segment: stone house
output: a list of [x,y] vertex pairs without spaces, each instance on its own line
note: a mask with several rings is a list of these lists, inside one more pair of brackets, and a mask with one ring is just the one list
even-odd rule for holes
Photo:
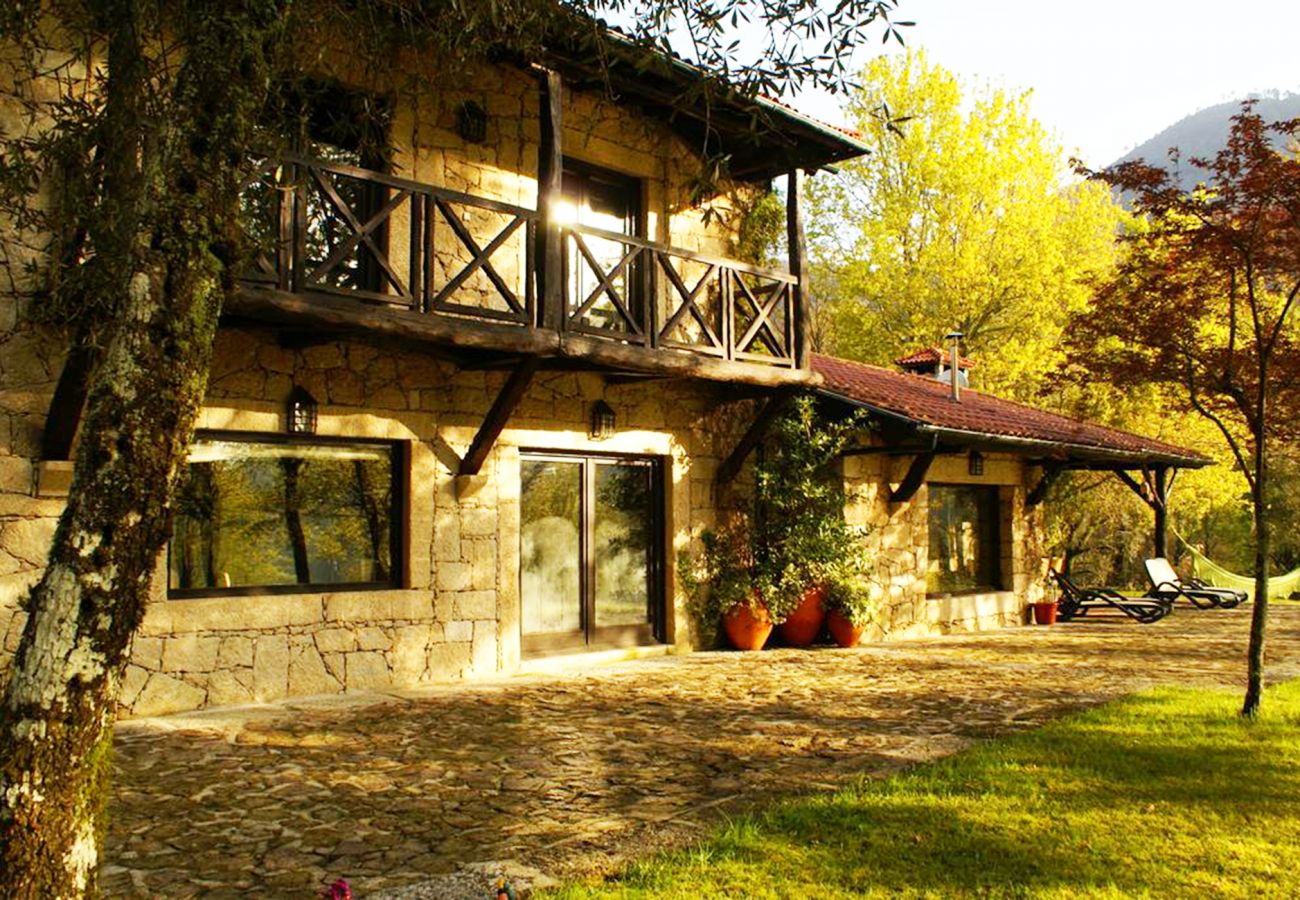
[[[442,90],[409,95],[327,54],[292,135],[295,152],[268,159],[246,193],[251,229],[264,249],[225,314],[169,550],[159,561],[153,600],[136,640],[121,699],[124,714],[135,715],[516,672],[530,660],[556,654],[658,652],[695,646],[674,567],[675,555],[747,492],[746,460],[780,398],[805,389],[898,425],[896,411],[861,385],[862,371],[810,352],[800,187],[806,174],[866,151],[856,138],[770,100],[729,97],[671,112],[666,104],[701,76],[685,65],[641,73],[615,60],[608,79],[558,52],[541,64],[488,63]],[[1035,559],[1033,499],[1044,476],[1093,457],[1033,450],[992,426],[973,436],[950,427],[933,441],[923,419],[873,432],[863,451],[844,460],[851,520],[874,524],[891,607],[890,636],[1021,621]],[[19,285],[0,297],[0,625],[6,655],[15,650],[24,620],[18,602],[38,577],[68,487],[80,405],[76,362],[57,338],[28,322]],[[979,570],[975,591],[926,589],[928,510],[966,501],[944,493],[955,482],[993,486],[996,569]],[[787,226],[781,266],[736,258],[739,222],[777,178],[784,182]],[[730,182],[703,199],[695,195],[705,144],[730,156]],[[1197,464],[1187,452],[1144,444],[1136,453],[1103,458],[1127,466]],[[982,475],[962,475],[973,446],[988,452]],[[931,391],[921,378],[899,375],[906,390]],[[385,110],[359,127],[355,108]]]

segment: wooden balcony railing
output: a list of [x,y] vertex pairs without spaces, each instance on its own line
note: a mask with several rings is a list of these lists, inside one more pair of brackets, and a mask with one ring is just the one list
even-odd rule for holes
[[[251,236],[261,251],[244,280],[249,286],[309,297],[324,295],[349,298],[370,307],[399,309],[499,328],[537,330],[547,321],[539,307],[541,215],[534,210],[349,166],[296,157],[266,161],[242,194]],[[622,234],[576,225],[556,225],[562,245],[562,314],[551,318],[560,331],[649,351],[685,352],[730,361],[797,369],[796,324],[800,314],[797,276],[678,249]]]

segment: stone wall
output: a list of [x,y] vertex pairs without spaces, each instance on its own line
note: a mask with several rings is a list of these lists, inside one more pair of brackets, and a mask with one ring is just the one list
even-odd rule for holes
[[[464,371],[422,355],[390,353],[353,341],[286,350],[268,332],[224,330],[218,341],[202,428],[283,432],[283,402],[294,383],[304,385],[322,402],[320,433],[411,442],[410,589],[401,591],[168,601],[161,567],[156,597],[141,631],[123,697],[126,712],[141,714],[323,691],[401,684],[511,670],[518,662],[519,447],[596,450],[660,455],[668,461],[668,584],[676,551],[715,515],[713,473],[752,414],[753,401],[730,402],[716,385],[607,385],[599,376],[571,374],[539,376],[479,477],[460,480],[451,474],[507,375]],[[39,443],[64,354],[65,338],[31,324],[26,312],[50,238],[0,224],[0,598],[0,674],[22,634],[21,599],[40,576],[70,477],[68,462],[39,463]],[[318,73],[393,99],[396,113],[389,137],[393,174],[529,208],[536,208],[539,94],[534,76],[510,65],[484,66],[413,93],[397,77],[352,71],[347,52],[326,55]],[[642,179],[646,236],[697,250],[728,254],[732,231],[686,203],[699,158],[662,122],[591,92],[566,91],[563,109],[565,153]],[[44,116],[28,119],[8,68],[0,76],[0,128],[8,137],[46,125]],[[455,130],[456,109],[464,100],[478,100],[488,111],[487,141],[467,144]],[[619,436],[596,445],[586,437],[590,404],[604,398],[619,415]],[[466,250],[445,226],[436,232],[435,256],[444,274],[467,261]],[[507,281],[523,277],[523,231],[492,262]],[[483,244],[503,226],[496,213],[461,210],[466,224]],[[492,305],[494,290],[480,271],[467,282],[458,302]],[[670,602],[670,636],[687,645],[691,627]],[[29,86],[43,102],[58,98],[54,82]],[[401,235],[408,211],[399,208],[390,222],[391,233]],[[401,272],[403,241],[392,240],[389,254]],[[61,73],[73,87],[85,72],[72,66]],[[424,65],[413,55],[403,65]]]
[[[478,477],[456,477],[454,455],[464,453],[506,376],[504,372],[463,371],[420,354],[387,352],[356,342],[328,343],[296,350],[283,349],[270,331],[223,329],[218,339],[201,429],[283,433],[284,399],[292,383],[304,386],[321,401],[318,434],[403,440],[410,445],[409,588],[401,590],[168,600],[162,560],[155,581],[155,595],[134,646],[122,698],[125,713],[143,715],[210,705],[262,701],[290,695],[404,686],[515,670],[519,661],[519,448],[656,455],[665,461],[669,635],[685,648],[693,641],[672,570],[676,552],[713,521],[720,504],[713,475],[754,413],[754,400],[730,400],[725,386],[681,382],[610,385],[599,374],[552,373],[537,377]],[[2,547],[19,570],[7,577],[0,622],[13,649],[24,617],[14,607],[25,587],[37,576],[61,501],[33,498],[30,475],[8,499],[24,515],[5,519]],[[596,442],[587,435],[590,407],[599,398],[610,404],[618,419],[616,436]]]
[[986,454],[984,475],[969,476],[965,454],[936,457],[927,474],[927,482],[996,485],[999,489],[1002,589],[996,592],[927,597],[926,574],[928,559],[928,485],[923,485],[909,502],[889,503],[888,492],[902,481],[912,459],[879,453],[846,457],[843,463],[847,520],[866,529],[866,540],[875,560],[876,589],[883,608],[881,618],[868,637],[898,639],[961,631],[975,631],[1024,623],[1025,604],[1043,597],[1043,587],[1037,575],[1042,543],[1042,509],[1026,509],[1024,500],[1029,487],[1042,472],[1010,454]]

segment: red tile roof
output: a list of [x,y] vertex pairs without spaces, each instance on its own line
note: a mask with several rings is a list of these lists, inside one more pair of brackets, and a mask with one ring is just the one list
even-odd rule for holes
[[823,392],[889,414],[911,420],[926,430],[958,432],[995,443],[1000,439],[1013,443],[1028,441],[1057,446],[1045,448],[1044,456],[1075,457],[1092,460],[1162,463],[1198,467],[1211,462],[1197,452],[1160,441],[1063,416],[973,390],[962,389],[960,402],[952,401],[948,384],[857,362],[814,354],[811,367],[824,378]]
[[[908,368],[935,367],[942,358],[943,363],[947,364],[950,357],[949,351],[931,347],[926,347],[895,360],[895,364]],[[966,370],[975,368],[975,362],[967,357],[959,356],[959,365]]]

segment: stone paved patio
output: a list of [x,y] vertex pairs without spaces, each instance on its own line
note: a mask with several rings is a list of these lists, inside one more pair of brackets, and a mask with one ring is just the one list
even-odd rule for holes
[[[1180,611],[1162,623],[1144,627],[1124,622],[1021,629],[859,649],[700,654],[627,663],[576,676],[526,679],[363,698],[338,698],[122,723],[118,728],[115,789],[103,881],[106,896],[312,896],[327,879],[346,875],[360,895],[416,882],[473,862],[510,858],[555,875],[614,866],[628,857],[697,836],[724,813],[788,793],[832,789],[860,773],[884,773],[1156,683],[1237,686],[1242,682],[1249,611]],[[1272,618],[1270,665],[1273,679],[1300,675],[1300,607],[1281,607]]]

